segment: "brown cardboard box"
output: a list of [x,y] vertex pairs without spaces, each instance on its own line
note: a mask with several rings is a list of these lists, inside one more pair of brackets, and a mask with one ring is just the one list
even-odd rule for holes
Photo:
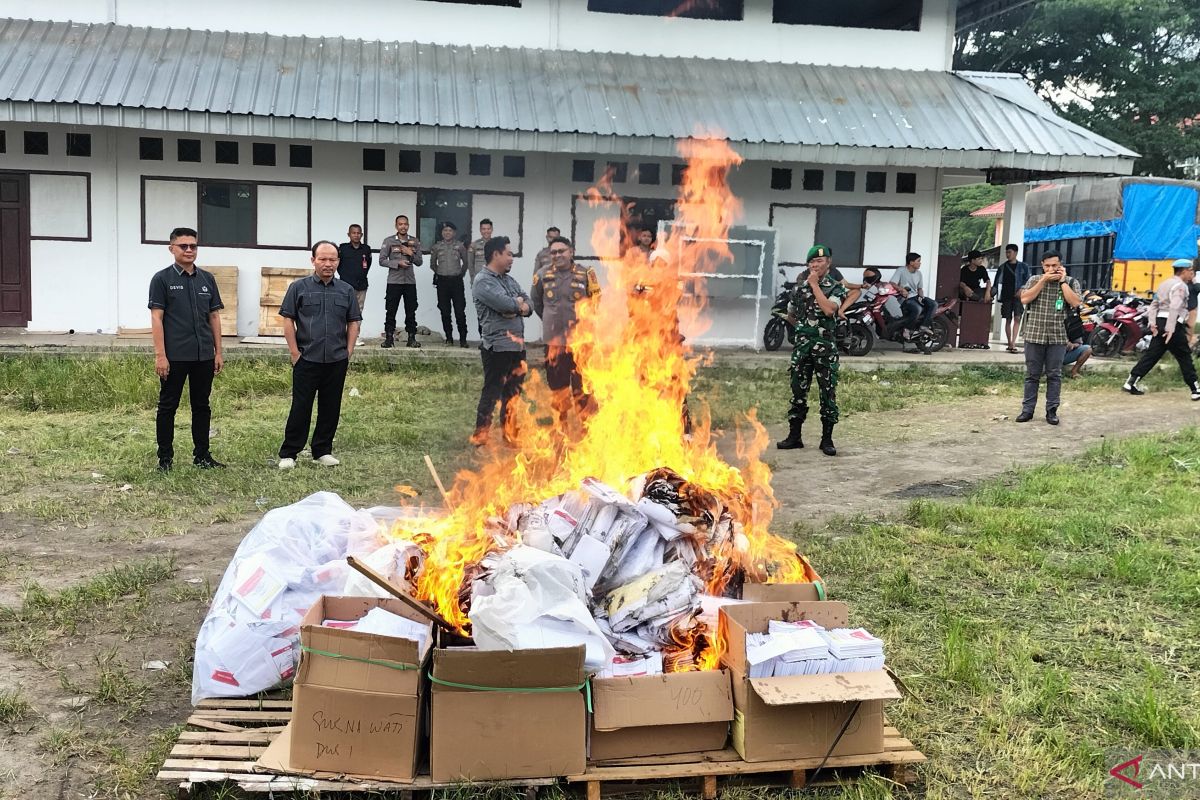
[[675,673],[665,675],[596,679],[592,680],[593,714],[589,754],[592,761],[723,749],[728,734],[728,723],[733,717],[733,704],[729,671],[723,669],[715,671]]
[[[434,782],[550,777],[579,774],[584,771],[586,729],[583,662],[584,647],[571,647],[511,651],[484,651],[473,648],[437,648],[433,654],[431,702],[430,772]],[[502,689],[560,689],[568,687],[575,690],[539,692],[506,691]],[[464,686],[490,687],[487,691]]]
[[421,678],[425,658],[414,641],[321,626],[325,619],[357,620],[376,607],[427,625],[427,644],[432,641],[432,625],[403,603],[395,599],[336,597],[325,596],[315,603],[301,622],[302,655],[294,686],[291,740],[286,771],[310,772],[407,781],[413,780],[420,739]]
[[744,760],[752,762],[826,756],[844,725],[846,729],[831,755],[855,755],[883,752],[883,700],[900,698],[899,691],[885,671],[749,679],[745,648],[746,632],[765,632],[771,619],[797,620],[810,618],[826,627],[845,627],[849,621],[846,603],[829,601],[732,604],[721,609],[721,628],[728,647],[721,661],[732,671],[735,714],[732,733],[733,745]]
[[751,602],[814,601],[821,600],[815,583],[776,584],[745,583],[742,590],[742,599]]

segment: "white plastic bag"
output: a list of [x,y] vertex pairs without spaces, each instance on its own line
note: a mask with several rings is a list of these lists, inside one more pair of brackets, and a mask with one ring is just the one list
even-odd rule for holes
[[206,698],[245,696],[274,688],[292,678],[299,651],[299,621],[321,594],[341,594],[347,579],[346,555],[366,557],[383,545],[379,525],[370,512],[355,510],[334,493],[319,492],[291,505],[269,511],[243,539],[223,577],[197,638],[193,671],[192,704]]

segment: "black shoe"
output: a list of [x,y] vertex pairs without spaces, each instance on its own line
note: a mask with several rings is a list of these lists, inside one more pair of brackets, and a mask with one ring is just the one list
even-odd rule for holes
[[466,336],[462,335],[459,339],[459,346],[462,348],[468,348],[468,344]]
[[835,456],[837,452],[831,437],[834,423],[822,423],[822,437],[819,446],[820,451],[828,456]]
[[802,449],[804,446],[801,436],[801,432],[803,421],[799,419],[789,420],[789,432],[786,438],[777,442],[777,449],[787,450],[790,449]]
[[1141,379],[1130,376],[1123,385],[1123,390],[1132,395],[1139,396],[1145,394],[1145,391],[1138,386]]
[[1033,411],[1023,411],[1014,419],[1018,423],[1024,423],[1032,420],[1033,416]]
[[157,469],[160,472],[169,472],[173,466],[173,458],[159,458]]
[[1060,422],[1056,408],[1047,409],[1046,416],[1046,422],[1051,425],[1057,426]]
[[385,335],[384,339],[381,345],[382,348],[392,348],[394,345],[394,335],[390,332]]
[[225,468],[226,465],[217,461],[209,454],[206,456],[194,459],[194,465],[199,468],[204,469],[216,469]]
[[413,348],[420,348],[421,344],[416,340],[415,334],[410,334],[406,342],[406,347]]
[[446,334],[444,338],[445,338],[445,344],[448,345],[453,346],[455,343],[453,336],[450,334]]

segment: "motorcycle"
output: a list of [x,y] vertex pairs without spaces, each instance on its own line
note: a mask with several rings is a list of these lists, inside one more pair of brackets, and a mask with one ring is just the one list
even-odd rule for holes
[[846,319],[839,327],[838,347],[847,355],[860,356],[868,354],[879,339],[901,343],[902,350],[911,343],[919,352],[928,354],[942,349],[949,342],[952,328],[957,319],[956,300],[946,300],[936,307],[929,327],[931,332],[915,331],[906,339],[902,325],[901,298],[898,288],[890,283],[879,283],[877,292],[871,299],[858,301],[847,310]]
[[1088,341],[1095,355],[1099,357],[1111,357],[1145,349],[1150,335],[1148,314],[1149,302],[1133,296],[1125,296],[1112,308],[1103,312]]
[[785,279],[771,309],[770,314],[763,331],[763,343],[766,350],[775,351],[781,347],[785,339],[791,344],[795,344],[795,327],[787,320],[789,300],[795,285],[795,281],[786,281],[786,272],[780,268],[779,273]]

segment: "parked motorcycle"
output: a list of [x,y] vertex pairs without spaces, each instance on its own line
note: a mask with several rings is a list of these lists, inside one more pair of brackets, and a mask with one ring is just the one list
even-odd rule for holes
[[[795,340],[795,328],[787,319],[789,301],[796,282],[785,280],[776,298],[763,331],[763,343],[766,350],[775,351],[779,349],[785,340],[794,345]],[[780,269],[778,273],[786,279],[785,270]]]
[[868,354],[879,339],[901,343],[902,350],[911,344],[918,352],[931,353],[941,349],[949,342],[952,328],[957,320],[956,305],[958,301],[947,300],[937,306],[930,324],[930,333],[915,331],[906,339],[901,322],[901,297],[897,288],[892,283],[880,283],[874,298],[857,302],[847,309],[845,323],[839,325],[839,348],[848,355],[859,356]]
[[1099,357],[1111,357],[1145,349],[1149,337],[1148,300],[1131,296],[1124,296],[1118,304],[1102,313],[1099,321],[1092,332],[1089,341],[1094,354]]

